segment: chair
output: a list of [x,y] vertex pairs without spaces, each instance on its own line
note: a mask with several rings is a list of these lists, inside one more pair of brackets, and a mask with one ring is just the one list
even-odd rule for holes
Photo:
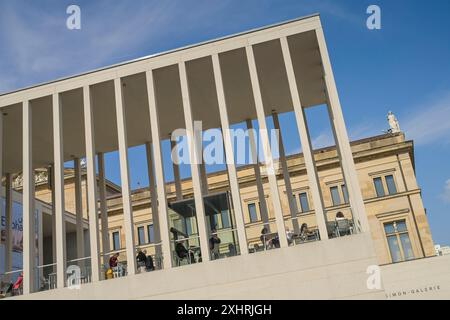
[[347,235],[353,234],[352,233],[352,229],[350,223],[348,219],[337,219],[336,222],[336,228],[338,236]]
[[326,224],[328,235],[329,238],[334,238],[339,236],[338,233],[336,221],[327,221]]

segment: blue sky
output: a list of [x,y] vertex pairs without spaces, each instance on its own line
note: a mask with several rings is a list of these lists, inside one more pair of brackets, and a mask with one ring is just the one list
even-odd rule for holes
[[[232,0],[126,1],[43,1],[0,0],[0,93],[135,58],[317,12],[321,15],[350,138],[355,139],[378,134],[387,128],[386,115],[389,110],[394,111],[408,139],[414,139],[417,176],[427,210],[435,242],[450,244],[450,168],[449,164],[450,152],[450,28],[448,24],[450,2],[446,0],[423,1],[399,0],[394,1],[332,0],[288,0],[278,1],[254,0],[236,1]],[[308,112],[315,148],[333,143],[329,127],[325,120],[323,110],[317,109]],[[143,165],[144,149],[134,147],[130,152],[132,183],[134,188],[147,185]],[[82,13],[82,30],[70,32],[66,27],[66,8],[71,4],[80,5]],[[380,5],[382,15],[382,29],[371,31],[366,28],[366,8],[372,4]],[[116,154],[107,156],[107,176],[120,184]],[[298,151],[296,141],[286,140],[288,152]],[[287,117],[280,117],[284,128],[295,128]],[[188,170],[183,170],[184,177],[189,174]],[[172,173],[166,170],[170,180]]]

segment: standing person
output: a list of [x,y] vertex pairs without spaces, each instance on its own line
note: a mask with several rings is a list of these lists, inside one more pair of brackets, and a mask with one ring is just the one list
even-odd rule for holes
[[218,237],[216,228],[215,230],[214,228],[211,233],[212,235],[209,240],[209,248],[211,252],[212,259],[218,259],[220,256],[220,250],[219,246],[221,242],[221,239]]

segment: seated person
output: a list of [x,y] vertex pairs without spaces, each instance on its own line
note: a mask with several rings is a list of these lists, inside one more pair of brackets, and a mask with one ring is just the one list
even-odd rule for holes
[[139,250],[136,258],[138,265],[139,266],[145,266],[145,263],[147,258],[145,252],[146,251]]
[[12,295],[13,284],[11,283],[9,283],[5,285],[0,292],[0,298],[4,298],[10,295],[11,293]]
[[13,295],[17,295],[20,294],[21,288],[22,290],[23,282],[23,271],[19,276],[14,284],[12,289],[13,291]]
[[230,243],[228,244],[229,254],[228,254],[230,257],[233,256],[237,255],[236,248],[234,244]]
[[115,253],[109,260],[109,266],[111,269],[117,267],[118,263],[118,261],[119,253]]
[[345,218],[344,214],[341,212],[337,212],[335,219],[336,221],[339,220],[344,220]]
[[152,256],[150,255],[149,254],[146,258],[145,265],[147,271],[150,271],[155,270],[155,269]]
[[186,249],[184,245],[180,242],[177,242],[175,246],[175,251],[177,255],[180,259],[184,259],[190,257],[190,263],[195,263],[195,260],[194,255],[192,251]]
[[314,232],[309,230],[308,227],[309,226],[305,223],[304,222],[301,226],[300,231],[300,239],[304,241],[309,240],[309,237],[314,236]]
[[277,235],[272,239],[270,241],[271,247],[274,248],[280,248],[280,243],[279,236]]
[[286,227],[286,235],[288,243],[288,245],[290,245],[294,242],[293,241],[295,235],[294,232],[289,229],[289,227]]
[[270,248],[272,245],[271,239],[270,241],[267,236],[268,232],[268,229],[265,227],[264,227],[261,232],[261,234],[260,239],[262,243],[264,248]]

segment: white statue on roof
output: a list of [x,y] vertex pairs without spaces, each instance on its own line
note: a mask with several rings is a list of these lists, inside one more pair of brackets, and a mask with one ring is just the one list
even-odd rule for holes
[[392,111],[389,111],[387,118],[390,127],[388,131],[390,133],[397,133],[401,132],[400,126],[398,121]]

